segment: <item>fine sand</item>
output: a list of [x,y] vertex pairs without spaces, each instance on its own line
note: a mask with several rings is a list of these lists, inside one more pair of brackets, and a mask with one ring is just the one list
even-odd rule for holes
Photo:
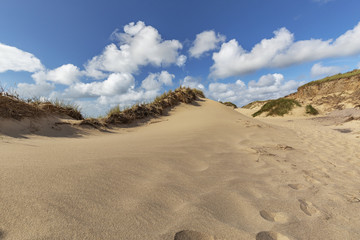
[[360,239],[360,127],[357,120],[338,125],[302,117],[270,118],[252,118],[249,111],[239,110],[242,114],[212,100],[202,100],[193,105],[182,104],[164,116],[140,127],[124,128],[107,133],[87,129],[71,134],[65,124],[57,127],[56,131],[67,133],[54,135],[49,133],[22,135],[18,133],[11,134],[13,123],[2,121],[0,128],[12,127],[0,137],[0,239],[183,239],[250,239],[263,240],[280,239]]

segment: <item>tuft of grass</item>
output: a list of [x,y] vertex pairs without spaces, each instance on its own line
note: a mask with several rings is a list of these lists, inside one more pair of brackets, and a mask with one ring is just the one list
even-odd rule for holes
[[205,98],[205,94],[203,93],[204,92],[198,89],[195,88],[191,90],[197,95],[197,96],[201,98]]
[[296,106],[301,106],[299,102],[293,99],[280,98],[278,99],[269,101],[261,107],[261,109],[253,114],[252,113],[253,118],[265,112],[267,112],[267,116],[282,116],[288,113]]
[[230,107],[237,108],[237,105],[231,102],[226,102],[218,101],[221,103],[225,105]]
[[319,85],[326,82],[333,81],[343,78],[348,78],[356,75],[360,75],[360,69],[354,69],[354,70],[349,72],[336,74],[336,75],[326,77],[322,79],[310,82],[306,84],[299,87],[298,90],[299,90],[306,87],[310,86]]
[[170,108],[179,104],[180,103],[190,103],[199,98],[204,96],[203,92],[199,90],[196,90],[184,87],[180,87],[172,91],[166,92],[160,96],[156,97],[153,102],[145,104],[136,104],[129,108],[122,110],[118,106],[114,108],[110,109],[105,120],[105,124],[127,124],[132,122],[136,120],[143,119],[150,117],[154,117],[162,115],[166,109]]
[[57,100],[41,102],[42,101],[34,101],[32,104],[36,105],[41,109],[49,113],[62,114],[66,115],[74,119],[79,120],[83,120],[84,118],[82,114],[81,113],[79,106],[73,103],[60,100],[57,99]]
[[314,115],[318,115],[319,114],[318,110],[316,110],[313,106],[309,104],[310,105],[306,105],[306,114]]
[[58,100],[52,101],[42,101],[38,98],[25,99],[21,99],[17,93],[13,93],[8,91],[5,91],[4,88],[0,87],[0,117],[7,118],[12,118],[18,120],[25,118],[29,118],[40,117],[47,114],[63,114],[77,120],[81,120],[84,119],[82,115],[78,106],[72,103],[66,103],[63,101]]

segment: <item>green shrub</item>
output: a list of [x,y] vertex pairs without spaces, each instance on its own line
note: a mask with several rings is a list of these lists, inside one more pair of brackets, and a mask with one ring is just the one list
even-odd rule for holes
[[319,114],[318,110],[316,110],[313,106],[309,104],[309,105],[306,106],[306,114],[314,115],[318,115]]
[[275,100],[271,100],[262,106],[260,110],[251,115],[255,117],[265,112],[267,112],[267,116],[283,116],[283,115],[288,113],[296,106],[301,106],[299,102],[293,99],[281,98]]

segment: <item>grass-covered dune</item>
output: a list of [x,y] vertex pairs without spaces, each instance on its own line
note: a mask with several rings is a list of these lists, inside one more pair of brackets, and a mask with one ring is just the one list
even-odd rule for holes
[[164,111],[181,103],[190,103],[199,98],[203,98],[205,97],[202,91],[195,89],[188,88],[184,87],[180,87],[172,91],[172,90],[160,96],[156,97],[154,101],[150,103],[144,104],[136,104],[131,107],[121,111],[119,107],[116,107],[110,110],[107,116],[104,120],[106,124],[125,124],[133,122],[133,121],[163,115]]
[[338,80],[344,78],[349,78],[358,75],[360,75],[360,69],[356,69],[349,72],[336,74],[336,75],[325,77],[325,78],[313,81],[310,82],[299,87],[298,90],[305,88],[310,86],[319,85],[323,83]]
[[202,91],[184,87],[179,87],[173,91],[171,90],[155,98],[153,102],[145,104],[137,104],[123,110],[121,110],[118,106],[110,110],[107,116],[103,118],[89,118],[85,119],[76,105],[72,104],[67,104],[61,101],[43,102],[36,99],[29,99],[25,100],[20,98],[15,94],[11,94],[4,91],[0,91],[0,118],[21,120],[25,118],[36,118],[48,115],[62,115],[70,117],[76,120],[83,120],[78,124],[83,125],[89,125],[96,128],[105,126],[109,124],[115,125],[118,124],[127,124],[139,120],[163,115],[166,111],[180,103],[191,103],[195,100],[205,97]]
[[260,110],[252,114],[253,118],[265,112],[267,112],[267,116],[282,116],[288,113],[296,106],[301,106],[299,102],[293,99],[280,98],[275,100],[270,100],[261,107]]
[[72,104],[67,104],[63,102],[59,101],[51,101],[43,102],[36,99],[32,99],[24,100],[13,94],[8,93],[4,91],[0,91],[0,117],[3,118],[13,119],[20,120],[24,118],[32,118],[41,117],[49,114],[58,115],[65,115],[74,119],[79,120],[83,120],[84,118],[79,109],[76,105]]

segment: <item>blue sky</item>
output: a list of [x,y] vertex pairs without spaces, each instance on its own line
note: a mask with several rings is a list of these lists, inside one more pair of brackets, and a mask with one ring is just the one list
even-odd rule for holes
[[280,97],[295,91],[298,86],[309,81],[360,67],[360,18],[358,13],[360,2],[355,0],[246,0],[240,1],[226,0],[168,1],[163,0],[149,1],[117,1],[71,0],[56,1],[34,0],[30,1],[0,0],[0,84],[5,88],[14,90],[24,97],[39,97],[43,99],[61,99],[79,104],[87,116],[103,115],[112,107],[119,105],[123,107],[136,103],[150,101],[157,95],[167,90],[183,85],[202,89],[210,99],[234,102],[240,106],[252,101]]

